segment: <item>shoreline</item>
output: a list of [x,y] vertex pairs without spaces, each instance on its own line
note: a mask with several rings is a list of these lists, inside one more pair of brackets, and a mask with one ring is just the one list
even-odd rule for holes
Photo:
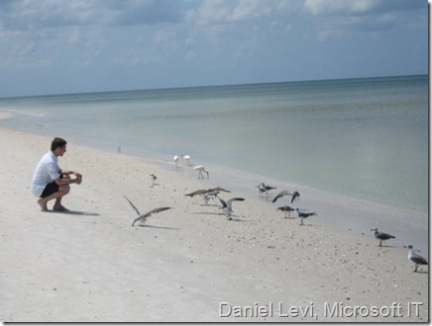
[[[187,321],[296,321],[428,321],[428,267],[420,267],[421,273],[413,273],[413,265],[407,261],[407,250],[390,241],[380,248],[370,232],[364,235],[334,227],[327,221],[337,215],[342,219],[353,209],[350,205],[331,201],[330,194],[316,193],[305,187],[298,203],[303,207],[320,210],[318,216],[305,220],[305,227],[299,227],[299,219],[285,219],[272,203],[258,198],[257,193],[249,195],[242,192],[242,187],[249,189],[248,183],[231,188],[232,194],[220,196],[225,199],[236,196],[244,196],[246,202],[234,202],[234,221],[227,221],[215,201],[206,206],[200,198],[184,197],[187,192],[215,186],[228,187],[229,175],[223,179],[223,171],[210,171],[210,179],[198,180],[196,172],[188,168],[176,171],[173,163],[148,164],[145,159],[68,143],[68,152],[58,162],[62,168],[79,170],[83,175],[82,186],[73,185],[70,193],[64,200],[64,205],[73,211],[69,213],[41,213],[28,187],[35,164],[48,149],[51,138],[0,128],[0,143],[3,149],[0,181],[8,186],[0,197],[0,240],[2,244],[1,268],[0,321],[72,322]],[[345,306],[390,307],[394,301],[403,307],[398,316],[350,315],[324,316],[325,301],[333,307],[333,303],[341,303]],[[238,307],[274,305],[273,316],[255,315],[220,317],[219,310],[222,302]],[[142,212],[160,206],[173,206],[171,210],[150,217],[146,227],[130,227],[135,214],[122,195],[126,195]],[[304,311],[312,302],[316,313],[286,317],[288,307],[294,306]],[[413,302],[422,302],[418,316],[409,315],[406,307]],[[365,207],[358,201],[357,214],[377,214],[376,207]],[[158,175],[157,186],[151,187],[150,173]],[[276,312],[277,303],[283,303],[283,311]],[[244,178],[252,185],[257,181]]]
[[[277,187],[269,193],[268,198],[263,200],[270,207],[276,209],[284,204],[309,210],[313,208],[317,211],[316,223],[337,228],[343,231],[354,232],[360,235],[372,236],[371,228],[378,227],[385,228],[387,233],[394,233],[400,235],[394,241],[395,245],[402,247],[412,242],[415,247],[420,248],[424,255],[428,255],[429,249],[427,223],[429,214],[406,208],[394,207],[388,204],[351,196],[321,190],[309,186],[291,182],[280,181],[273,178],[225,166],[192,160],[192,165],[204,165],[211,174],[209,182],[215,187],[223,185],[234,190],[243,196],[259,199],[258,192],[256,186],[261,182]],[[145,157],[133,154],[123,153],[147,164],[155,164],[167,171],[175,171],[191,179],[197,179],[197,172],[180,163],[176,171],[174,163],[167,155],[163,157],[156,157],[157,153],[153,153],[152,157]],[[299,191],[302,195],[300,200],[291,205],[287,198],[277,201],[274,205],[270,202],[281,190]],[[318,216],[323,212],[325,216]],[[410,220],[405,218],[410,215]]]

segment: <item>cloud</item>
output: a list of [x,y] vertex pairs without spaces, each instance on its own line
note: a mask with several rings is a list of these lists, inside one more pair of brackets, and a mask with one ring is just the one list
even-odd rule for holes
[[236,23],[264,19],[280,14],[282,12],[289,12],[300,3],[299,1],[275,0],[268,0],[264,1],[260,0],[205,0],[196,8],[189,11],[187,17],[190,21],[194,21],[202,24],[225,23]]
[[[245,81],[244,76],[258,80],[283,80],[285,75],[290,78],[303,78],[307,58],[314,54],[318,57],[327,52],[330,58],[340,55],[333,48],[344,49],[346,44],[353,49],[360,40],[365,45],[370,44],[372,38],[386,42],[389,35],[402,44],[425,38],[422,30],[427,28],[427,3],[422,0],[185,0],[0,0],[0,66],[2,74],[31,71],[34,76],[66,71],[64,79],[68,80],[72,73],[83,81],[94,80],[101,74],[108,76],[112,73],[112,83],[119,83],[118,88],[126,87],[117,75],[137,75],[138,83],[147,79],[150,86],[155,77],[149,78],[149,71],[155,72],[160,81],[185,80],[190,84],[198,84],[197,78],[207,78],[205,83],[223,83],[226,77],[241,82]],[[292,74],[294,67],[301,67],[297,77]],[[313,57],[312,63],[320,61]],[[419,48],[427,50],[427,45]],[[107,82],[103,76],[101,83]]]
[[116,0],[92,1],[79,0],[71,1],[45,0],[32,1],[31,0],[2,1],[0,16],[0,21],[4,29],[11,30],[31,30],[37,28],[57,28],[88,25],[115,26],[142,24],[152,24],[168,22],[179,22],[182,18],[182,2],[174,0],[136,0],[120,1]]
[[413,0],[409,1],[401,0],[358,0],[354,1],[336,0],[305,0],[303,4],[303,10],[305,13],[313,16],[315,20],[316,32],[320,40],[324,40],[334,37],[342,37],[353,32],[359,31],[370,32],[376,31],[377,32],[403,28],[404,24],[411,25],[413,21],[417,24],[427,24],[424,19],[424,13],[427,8],[426,2],[419,0]]
[[352,15],[378,14],[396,11],[403,11],[421,9],[427,9],[424,0],[412,0],[408,1],[404,0],[357,0],[353,1],[339,0],[305,0],[303,6],[305,11],[315,16],[330,15],[339,15],[343,14]]

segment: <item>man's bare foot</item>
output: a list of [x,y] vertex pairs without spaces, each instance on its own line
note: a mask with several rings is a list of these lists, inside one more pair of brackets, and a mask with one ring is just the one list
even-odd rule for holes
[[39,199],[37,203],[38,203],[41,208],[41,210],[45,212],[49,210],[48,209],[46,203],[43,199]]

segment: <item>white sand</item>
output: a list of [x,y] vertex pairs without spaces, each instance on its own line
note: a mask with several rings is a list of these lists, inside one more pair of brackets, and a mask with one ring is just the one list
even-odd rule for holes
[[[413,266],[407,261],[407,251],[391,242],[380,248],[371,234],[363,235],[322,225],[318,217],[306,220],[306,226],[300,228],[298,219],[284,219],[271,203],[250,195],[245,202],[234,202],[235,221],[227,221],[215,205],[203,206],[200,198],[187,198],[184,194],[198,189],[224,185],[212,173],[209,181],[185,176],[185,166],[179,170],[169,169],[121,154],[105,152],[68,143],[68,153],[58,161],[63,169],[78,169],[84,176],[83,185],[72,185],[71,193],[64,199],[64,205],[77,214],[42,213],[28,187],[35,164],[48,149],[51,139],[7,130],[0,130],[2,192],[0,198],[0,320],[11,322],[64,322],[201,321],[332,321],[428,321],[428,267],[421,267],[421,273],[413,273]],[[143,212],[159,206],[172,206],[174,209],[149,217],[149,227],[131,227],[135,214],[121,194],[126,194]],[[345,315],[325,316],[326,304],[331,308],[337,305],[346,307]],[[252,308],[247,317],[234,317],[241,312],[237,306]],[[307,317],[295,316],[295,307],[307,310]],[[157,175],[159,185],[151,188],[150,173]],[[322,212],[330,208],[316,200],[314,204]],[[341,202],[341,209],[335,203],[331,209],[349,214]],[[356,318],[351,308],[359,307]],[[375,309],[376,305],[380,316],[373,317]],[[221,196],[226,199],[238,193]],[[219,317],[222,302],[222,314],[229,317]],[[416,316],[416,302],[419,310]]]

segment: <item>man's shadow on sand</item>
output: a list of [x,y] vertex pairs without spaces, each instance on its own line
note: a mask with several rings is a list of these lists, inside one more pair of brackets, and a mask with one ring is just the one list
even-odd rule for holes
[[46,212],[51,213],[53,213],[70,215],[87,216],[100,216],[100,214],[99,213],[95,213],[83,211],[71,210],[51,210]]

